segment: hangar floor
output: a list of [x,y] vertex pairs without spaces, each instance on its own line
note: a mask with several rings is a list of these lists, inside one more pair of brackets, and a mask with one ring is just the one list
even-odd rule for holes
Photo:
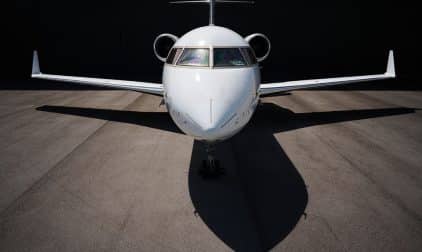
[[217,180],[202,180],[196,171],[205,155],[201,144],[180,133],[167,114],[158,97],[123,91],[33,90],[2,90],[0,96],[0,251],[261,251],[265,250],[286,251],[422,251],[422,111],[422,91],[299,91],[277,97],[264,98],[253,119],[246,129],[229,141],[219,145],[218,156],[226,170],[226,175]]

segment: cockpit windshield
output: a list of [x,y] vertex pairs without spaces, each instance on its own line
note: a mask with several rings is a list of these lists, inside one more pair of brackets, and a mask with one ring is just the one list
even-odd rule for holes
[[183,52],[178,61],[177,65],[184,66],[190,66],[205,67],[209,67],[209,49],[196,48],[194,49],[184,48]]
[[[231,68],[252,66],[257,64],[256,56],[254,54],[251,48],[247,47],[241,47],[239,48],[212,48],[212,52],[210,48],[174,48],[170,51],[166,61],[167,64],[180,66],[199,67]],[[210,57],[214,57],[212,61],[210,61]]]
[[214,67],[229,67],[244,66],[248,65],[242,54],[239,48],[215,48],[214,51]]

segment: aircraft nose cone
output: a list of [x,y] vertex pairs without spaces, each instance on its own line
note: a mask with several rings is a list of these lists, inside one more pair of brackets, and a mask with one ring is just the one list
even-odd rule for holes
[[183,107],[170,109],[172,116],[179,127],[187,134],[195,137],[195,139],[209,141],[215,141],[224,140],[232,136],[244,126],[252,115],[251,108],[252,97],[242,96],[235,94],[223,96],[225,95],[213,96],[209,95],[200,97],[190,97],[190,99],[181,100],[181,102],[177,105],[183,105]]
[[218,128],[219,124],[221,120],[222,114],[220,110],[216,110],[218,109],[215,99],[210,98],[208,104],[206,113],[202,114],[206,117],[201,119],[199,125],[204,134],[205,133],[210,133]]
[[[216,99],[210,98],[207,104],[206,113],[204,110],[199,114],[204,115],[200,118],[196,117],[196,120],[200,137],[205,140],[220,139],[231,134],[232,129],[228,129],[231,127],[225,127],[229,121],[233,120],[236,113],[240,108],[232,104],[232,105],[227,104],[220,100]],[[204,106],[202,109],[205,109]]]
[[166,104],[173,119],[182,131],[198,140],[215,141],[226,139],[238,132],[247,122],[250,117],[251,113],[248,112],[255,97],[257,83],[259,82],[258,73],[258,69],[252,68],[226,69],[197,69],[175,68],[165,68],[168,73],[163,77],[166,84],[167,96]]

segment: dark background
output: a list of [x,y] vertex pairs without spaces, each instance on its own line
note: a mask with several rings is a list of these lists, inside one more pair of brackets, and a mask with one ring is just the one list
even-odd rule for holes
[[[16,89],[27,87],[38,88],[61,88],[59,83],[33,82],[28,81],[31,70],[33,48],[39,51],[42,72],[48,73],[161,82],[162,63],[154,56],[152,45],[155,38],[162,33],[171,33],[180,36],[194,28],[208,24],[208,8],[204,5],[172,5],[165,1],[126,1],[84,1],[80,0],[66,1],[49,0],[41,1],[17,0],[9,7],[3,6],[6,27],[3,31],[2,40],[2,62],[6,63],[1,78],[0,87]],[[257,32],[264,33],[271,39],[273,47],[271,55],[263,64],[263,82],[381,73],[385,71],[388,49],[395,49],[398,81],[385,81],[368,84],[358,84],[347,88],[358,89],[420,89],[418,73],[420,67],[418,54],[420,42],[418,38],[420,31],[419,12],[416,6],[405,2],[377,1],[310,1],[280,1],[256,0],[255,5],[221,5],[217,6],[216,24],[230,28],[244,36]]]

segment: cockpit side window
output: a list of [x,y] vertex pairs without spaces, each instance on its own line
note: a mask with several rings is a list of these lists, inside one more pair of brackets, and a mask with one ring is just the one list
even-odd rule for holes
[[209,67],[209,56],[210,52],[209,49],[195,48],[185,48],[177,63],[177,65],[182,66],[188,66],[205,67]]
[[257,60],[255,55],[251,48],[241,48],[243,54],[247,60],[249,64],[249,65],[253,65],[257,64]]
[[215,48],[214,51],[214,67],[232,67],[247,66],[248,63],[246,61],[241,52],[239,48]]
[[177,59],[180,55],[183,49],[181,48],[173,48],[170,52],[167,58],[166,63],[169,64],[174,64]]
[[175,48],[173,48],[170,52],[167,58],[166,63],[169,64],[173,64],[175,56],[176,56],[177,49]]

